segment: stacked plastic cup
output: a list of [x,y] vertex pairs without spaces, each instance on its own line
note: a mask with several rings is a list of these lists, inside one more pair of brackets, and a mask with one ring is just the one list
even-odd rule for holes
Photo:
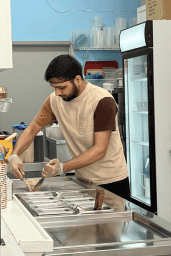
[[6,163],[0,163],[0,197],[1,205],[1,209],[3,209],[7,208],[7,174]]

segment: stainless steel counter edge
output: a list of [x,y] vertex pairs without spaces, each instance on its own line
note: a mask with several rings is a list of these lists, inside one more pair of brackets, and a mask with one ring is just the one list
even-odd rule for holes
[[[149,226],[155,232],[159,231],[161,238],[147,238],[145,241],[140,239],[136,241],[122,241],[122,247],[120,242],[103,244],[105,245],[99,244],[94,245],[97,249],[97,250],[93,248],[93,245],[87,245],[73,246],[71,247],[67,246],[63,248],[59,247],[55,247],[53,252],[43,254],[46,255],[75,255],[75,254],[88,256],[89,255],[117,255],[122,256],[128,255],[132,256],[143,255],[170,255],[171,251],[171,223],[170,223],[147,211],[135,205],[132,206],[134,207],[122,213],[132,213],[132,218],[136,223],[140,222],[146,226]],[[74,180],[77,184],[82,184],[83,189],[96,189],[101,187],[84,181],[79,180],[75,177],[71,176],[65,177],[55,177],[48,180],[49,184],[55,183],[56,179],[59,183],[67,179]],[[118,216],[122,216],[121,212],[118,212]]]

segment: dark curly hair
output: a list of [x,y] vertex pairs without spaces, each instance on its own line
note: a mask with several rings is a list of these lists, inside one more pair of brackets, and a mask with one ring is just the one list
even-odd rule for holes
[[47,82],[52,78],[62,78],[65,80],[69,80],[73,79],[78,75],[80,75],[83,80],[82,65],[73,57],[69,55],[59,55],[52,60],[48,66],[45,73],[44,78]]

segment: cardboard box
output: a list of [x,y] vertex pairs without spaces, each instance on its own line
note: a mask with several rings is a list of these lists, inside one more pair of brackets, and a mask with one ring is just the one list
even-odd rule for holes
[[170,20],[171,18],[171,0],[146,0],[146,8],[147,20],[164,20],[162,19]]

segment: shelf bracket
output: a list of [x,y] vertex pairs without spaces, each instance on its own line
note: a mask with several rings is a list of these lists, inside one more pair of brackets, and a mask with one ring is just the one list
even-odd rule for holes
[[88,49],[87,51],[84,64],[83,71],[83,75],[84,73],[85,67],[88,55],[89,51]]

